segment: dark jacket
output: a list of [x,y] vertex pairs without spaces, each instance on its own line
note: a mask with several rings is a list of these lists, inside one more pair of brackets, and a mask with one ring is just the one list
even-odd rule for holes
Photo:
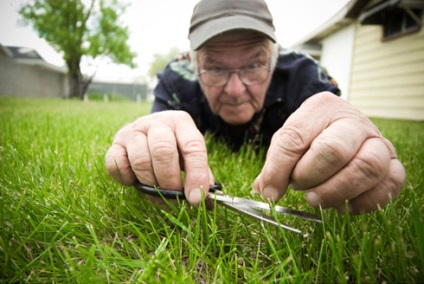
[[202,133],[210,132],[223,139],[237,150],[245,141],[253,141],[258,142],[265,146],[269,145],[272,136],[284,123],[291,114],[309,97],[323,91],[328,91],[340,96],[340,90],[330,80],[328,75],[316,60],[302,54],[294,52],[281,52],[277,64],[272,76],[271,82],[265,98],[264,107],[260,112],[256,113],[248,125],[235,127],[227,124],[219,117],[212,113],[188,60],[184,56],[172,61],[158,76],[159,82],[154,91],[155,100],[152,108],[152,112],[167,110],[182,110],[189,113]]

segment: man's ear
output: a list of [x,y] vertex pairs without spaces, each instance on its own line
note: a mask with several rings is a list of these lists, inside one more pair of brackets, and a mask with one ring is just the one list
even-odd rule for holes
[[186,55],[186,59],[189,61],[187,62],[191,62],[190,52],[186,52],[185,57]]

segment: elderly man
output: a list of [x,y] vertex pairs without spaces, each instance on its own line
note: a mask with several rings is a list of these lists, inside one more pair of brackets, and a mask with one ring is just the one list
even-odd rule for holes
[[356,214],[373,211],[385,205],[398,195],[404,183],[405,170],[397,158],[394,147],[360,111],[337,96],[339,91],[315,61],[303,55],[279,51],[271,15],[264,0],[202,0],[194,7],[189,34],[191,49],[190,55],[171,62],[159,76],[159,82],[154,92],[155,98],[151,114],[141,117],[118,132],[106,156],[106,167],[111,176],[127,185],[133,185],[137,180],[144,184],[180,191],[183,186],[180,171],[185,170],[184,190],[189,203],[198,204],[214,179],[212,172],[208,165],[208,158],[203,133],[209,131],[222,138],[236,149],[243,143],[261,141],[261,145],[268,148],[267,156],[263,169],[254,182],[254,189],[269,200],[277,200],[283,196],[289,184],[296,189],[306,190],[306,200],[311,206],[327,208],[333,207],[344,213],[347,200],[349,213]]

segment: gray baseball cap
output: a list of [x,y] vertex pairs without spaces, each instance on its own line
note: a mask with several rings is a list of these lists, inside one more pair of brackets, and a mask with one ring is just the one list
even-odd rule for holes
[[201,0],[194,8],[190,24],[189,37],[191,48],[196,51],[208,40],[220,34],[228,31],[241,29],[244,30],[253,30],[265,35],[275,43],[277,40],[274,31],[273,18],[264,0]]

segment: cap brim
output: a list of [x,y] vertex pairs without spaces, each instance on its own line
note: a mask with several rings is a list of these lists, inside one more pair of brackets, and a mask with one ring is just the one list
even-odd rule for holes
[[195,29],[189,36],[190,44],[192,50],[197,50],[205,43],[212,38],[220,34],[228,31],[240,29],[253,30],[263,34],[269,38],[274,42],[277,42],[276,37],[274,32],[274,28],[263,22],[254,18],[241,15],[235,15],[230,17],[220,18],[214,19],[209,21]]

